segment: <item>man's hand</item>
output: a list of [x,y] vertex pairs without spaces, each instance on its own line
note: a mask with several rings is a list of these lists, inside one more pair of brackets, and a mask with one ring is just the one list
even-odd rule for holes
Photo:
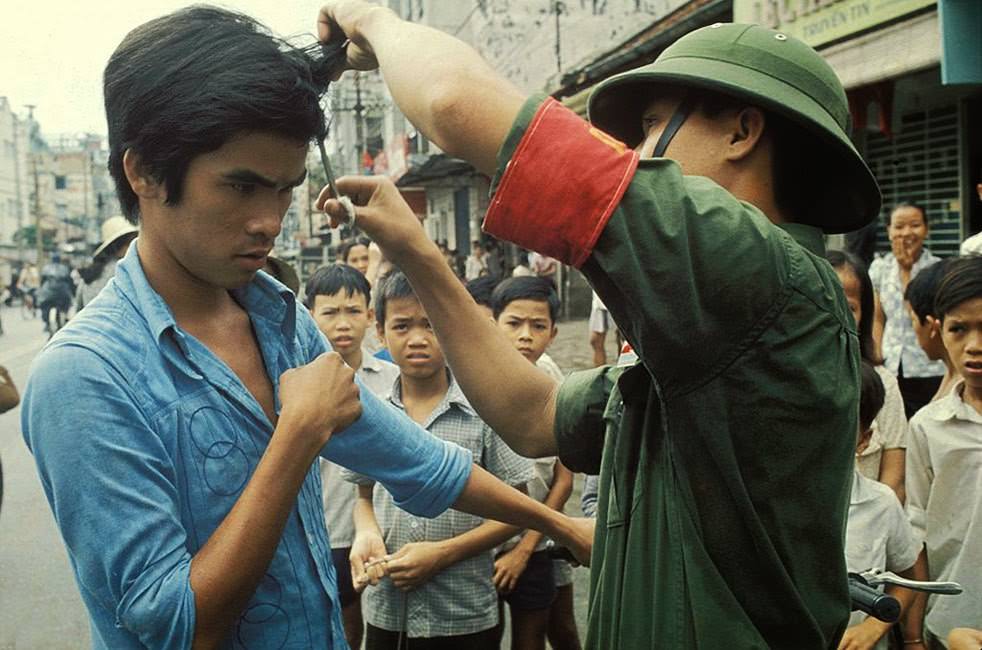
[[288,370],[281,375],[279,389],[281,404],[280,421],[289,423],[291,429],[299,432],[319,449],[327,443],[332,434],[345,428],[361,416],[361,407],[358,388],[354,381],[354,371],[345,364],[341,356],[333,352],[322,354],[310,363],[304,366]]
[[353,584],[357,592],[363,591],[369,584],[374,586],[386,575],[384,559],[387,553],[382,537],[375,532],[359,532],[354,538],[349,556]]
[[891,626],[874,618],[870,617],[858,625],[848,628],[840,642],[837,650],[871,650]]
[[[389,178],[381,176],[346,176],[337,180],[338,191],[350,198],[355,205],[355,224],[377,243],[386,259],[391,260],[398,265],[401,257],[429,246],[436,250],[436,245],[427,238],[420,221]],[[345,222],[346,210],[332,193],[329,187],[324,187],[317,200],[316,207],[326,213],[330,218],[331,227],[335,228]]]
[[518,545],[510,550],[500,555],[494,562],[493,583],[498,592],[502,594],[507,594],[514,590],[519,579],[526,569],[531,555]]
[[982,630],[966,628],[956,628],[952,630],[947,639],[949,650],[979,650],[982,646]]
[[914,263],[914,243],[903,237],[897,237],[891,238],[891,250],[899,266],[906,269],[910,269]]
[[393,554],[386,557],[386,567],[388,575],[397,588],[408,591],[418,587],[444,568],[444,562],[447,554],[438,542],[424,542],[408,543]]
[[318,18],[318,38],[323,43],[334,41],[350,40],[347,50],[347,69],[360,70],[375,70],[378,66],[378,62],[370,45],[361,32],[360,28],[364,22],[379,12],[391,12],[385,8],[359,0],[334,0],[327,3],[321,8]]
[[564,528],[562,535],[551,535],[555,540],[570,550],[577,562],[589,568],[595,531],[596,519],[587,517],[570,517],[566,516],[567,524]]

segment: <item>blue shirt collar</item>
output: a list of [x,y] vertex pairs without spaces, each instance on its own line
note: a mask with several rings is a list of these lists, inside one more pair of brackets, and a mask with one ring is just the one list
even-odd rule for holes
[[[185,334],[178,327],[170,308],[161,296],[149,284],[135,244],[130,246],[126,255],[117,266],[115,280],[119,293],[133,304],[134,308],[145,318],[159,346],[164,332],[171,332],[177,344],[185,356],[190,356]],[[296,303],[294,294],[286,287],[261,270],[247,285],[231,291],[232,295],[253,319],[261,319],[277,327],[288,340],[293,340],[296,330]]]

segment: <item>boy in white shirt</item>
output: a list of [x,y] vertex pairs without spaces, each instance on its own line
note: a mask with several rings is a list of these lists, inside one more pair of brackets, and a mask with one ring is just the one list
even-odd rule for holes
[[982,627],[982,256],[973,256],[952,261],[935,295],[935,312],[940,323],[941,337],[951,362],[961,376],[961,381],[944,397],[925,406],[912,418],[907,470],[908,502],[912,525],[925,539],[931,579],[958,581],[965,591],[957,597],[933,597],[929,600],[925,622],[928,634],[942,644],[954,627]]
[[[864,476],[857,469],[854,474],[846,532],[846,557],[848,571],[857,573],[873,568],[888,570],[909,578],[922,580],[927,578],[925,554],[893,490],[887,486]],[[868,444],[872,434],[871,425],[884,402],[885,391],[881,379],[872,365],[863,360],[861,372],[860,425],[857,452],[861,451]],[[848,628],[839,645],[840,650],[887,649],[887,633],[892,625],[858,612],[853,612]],[[886,590],[898,599],[906,616],[904,636],[906,648],[923,648],[921,625],[923,611],[923,600],[910,590],[892,587]]]
[[[305,302],[319,328],[333,348],[356,373],[366,387],[383,399],[387,398],[399,373],[398,366],[375,357],[362,347],[369,324],[374,323],[374,312],[370,306],[371,287],[364,275],[351,264],[335,264],[319,268],[309,279],[305,288]],[[352,582],[349,559],[354,534],[353,509],[356,498],[356,488],[342,478],[341,467],[321,458],[320,467],[325,518],[330,535],[331,553],[337,577],[346,639],[352,648],[360,648],[364,629],[360,597]]]

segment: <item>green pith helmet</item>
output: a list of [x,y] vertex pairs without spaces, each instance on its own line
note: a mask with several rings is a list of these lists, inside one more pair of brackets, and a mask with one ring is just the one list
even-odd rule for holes
[[589,97],[588,112],[592,124],[634,147],[642,140],[642,112],[652,96],[642,88],[651,85],[694,87],[745,99],[751,104],[781,115],[814,134],[824,150],[799,152],[820,162],[812,171],[816,195],[813,214],[795,216],[797,221],[817,226],[828,232],[844,232],[858,229],[877,217],[882,199],[875,178],[849,139],[850,117],[845,92],[836,74],[814,49],[793,37],[757,25],[717,23],[691,32],[664,50],[653,63],[612,77],[599,84]]

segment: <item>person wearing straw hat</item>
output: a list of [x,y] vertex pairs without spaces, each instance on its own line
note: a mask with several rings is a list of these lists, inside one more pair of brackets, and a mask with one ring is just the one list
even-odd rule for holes
[[136,237],[139,232],[137,226],[129,222],[124,216],[118,215],[105,220],[101,227],[101,243],[93,253],[92,264],[80,271],[82,280],[76,292],[74,306],[76,314],[97,295],[105,285],[115,274],[116,264],[125,256],[130,244]]
[[[571,375],[558,388],[514,351],[470,302],[389,180],[366,177],[338,178],[337,189],[355,202],[355,221],[410,278],[470,403],[506,442],[527,457],[557,454],[572,470],[600,474],[599,509],[594,542],[587,648],[835,648],[850,616],[843,539],[853,463],[850,435],[857,429],[860,343],[833,268],[823,259],[823,232],[853,231],[875,218],[882,200],[875,179],[850,141],[847,97],[835,73],[812,48],[791,36],[755,25],[718,24],[691,32],[667,48],[653,64],[605,80],[592,92],[588,123],[548,96],[526,97],[463,43],[443,33],[403,20],[387,9],[356,0],[335,0],[323,7],[318,18],[322,42],[348,38],[347,68],[380,70],[401,112],[440,149],[495,177],[484,231],[580,268],[640,359],[628,368],[600,368]],[[346,217],[341,204],[325,189],[318,202],[336,224]],[[495,373],[487,373],[486,359],[495,359]]]

